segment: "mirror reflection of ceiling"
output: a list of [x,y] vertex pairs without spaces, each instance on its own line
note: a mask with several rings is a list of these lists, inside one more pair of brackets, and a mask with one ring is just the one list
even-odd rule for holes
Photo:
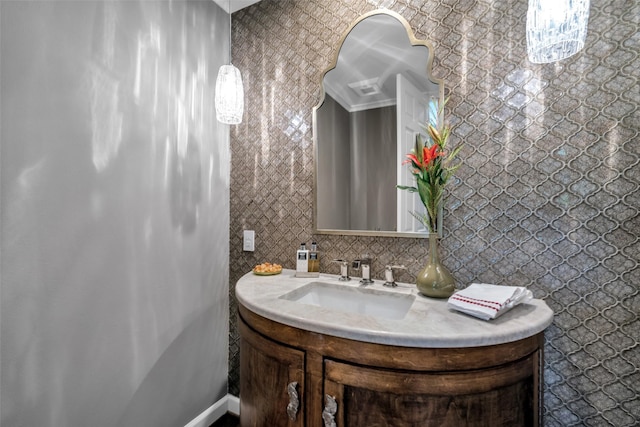
[[260,1],[260,0],[213,0],[216,3],[226,12],[229,13],[229,7],[232,13],[249,6]]
[[392,16],[382,14],[369,17],[356,25],[345,40],[340,51],[336,67],[327,73],[324,78],[324,89],[328,94],[350,112],[388,106],[396,104],[396,74],[401,73],[423,92],[433,90],[434,83],[429,80],[426,72],[429,52],[427,46],[416,46],[410,50],[405,47],[411,43],[404,27]]

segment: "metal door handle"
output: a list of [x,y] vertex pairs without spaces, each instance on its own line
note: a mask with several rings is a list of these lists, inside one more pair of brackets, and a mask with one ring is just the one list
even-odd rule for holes
[[335,416],[337,409],[337,403],[334,397],[327,394],[325,396],[326,400],[326,404],[322,413],[322,417],[324,422],[325,427],[336,427]]
[[295,421],[296,419],[299,408],[299,396],[297,390],[298,382],[292,382],[287,385],[287,390],[289,397],[289,402],[287,406],[287,413],[290,420]]

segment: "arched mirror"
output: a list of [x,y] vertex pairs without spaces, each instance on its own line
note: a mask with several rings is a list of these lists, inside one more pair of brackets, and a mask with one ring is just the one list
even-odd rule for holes
[[417,133],[426,133],[423,127],[427,121],[441,123],[437,106],[443,102],[444,88],[442,81],[432,77],[433,49],[429,41],[416,39],[407,21],[396,13],[386,10],[377,10],[361,16],[350,27],[342,38],[333,63],[323,75],[321,101],[313,110],[313,133],[315,148],[315,185],[314,230],[321,234],[424,237],[428,233],[410,212],[425,210],[416,193],[397,190],[396,184],[413,185],[412,177],[407,167],[400,164],[413,147]]

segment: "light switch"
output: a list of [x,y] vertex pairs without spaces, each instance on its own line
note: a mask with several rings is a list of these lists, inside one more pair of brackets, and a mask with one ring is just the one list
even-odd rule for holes
[[254,251],[255,249],[255,231],[253,230],[244,230],[243,233],[243,251]]

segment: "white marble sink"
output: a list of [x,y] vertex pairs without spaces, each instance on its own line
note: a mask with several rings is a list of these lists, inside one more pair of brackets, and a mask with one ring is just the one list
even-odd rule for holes
[[415,299],[415,295],[393,293],[365,287],[314,281],[282,296],[281,299],[343,312],[360,314],[380,318],[399,320],[404,318],[409,311]]
[[340,282],[337,275],[321,273],[319,278],[296,278],[294,270],[286,269],[281,274],[272,276],[259,276],[249,272],[237,282],[235,291],[239,307],[260,316],[292,327],[343,338],[386,345],[427,348],[449,348],[496,345],[529,337],[545,329],[553,320],[553,313],[543,300],[535,299],[519,305],[497,319],[486,321],[448,309],[446,299],[427,298],[418,294],[415,284],[401,283],[395,288],[385,288],[380,281],[366,287],[361,287],[357,279],[347,282]]

